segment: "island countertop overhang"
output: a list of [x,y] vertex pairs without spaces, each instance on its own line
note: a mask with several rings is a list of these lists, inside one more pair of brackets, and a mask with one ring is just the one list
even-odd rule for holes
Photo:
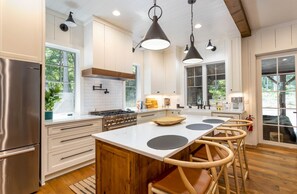
[[[194,115],[181,115],[187,118],[186,120],[179,124],[170,126],[160,126],[152,122],[145,123],[137,125],[126,127],[115,130],[94,134],[92,135],[95,139],[118,147],[152,158],[157,160],[162,161],[167,157],[170,157],[187,147],[191,145],[194,141],[211,132],[217,127],[222,124],[209,124],[213,126],[213,128],[206,130],[191,130],[186,128],[187,125],[199,123],[204,123],[203,120],[208,119],[220,119],[226,121],[231,118],[214,117]],[[164,135],[177,135],[182,136],[188,139],[188,143],[181,147],[175,149],[165,150],[158,150],[148,147],[147,143],[150,139]]]

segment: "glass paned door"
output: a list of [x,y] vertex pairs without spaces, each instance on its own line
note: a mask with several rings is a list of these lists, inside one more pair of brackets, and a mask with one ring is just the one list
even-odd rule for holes
[[261,66],[262,96],[262,112],[263,134],[263,140],[268,141],[283,143],[293,144],[297,144],[296,136],[297,134],[297,126],[296,122],[297,118],[296,109],[296,63],[295,54],[290,56],[285,56],[266,59],[261,60]]

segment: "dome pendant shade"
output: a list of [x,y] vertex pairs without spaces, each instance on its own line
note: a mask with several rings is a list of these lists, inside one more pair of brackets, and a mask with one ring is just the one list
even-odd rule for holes
[[70,12],[68,17],[66,21],[64,22],[67,26],[72,27],[76,27],[77,25],[74,20],[72,16],[73,12]]
[[193,42],[191,42],[191,45],[188,52],[183,60],[183,63],[188,64],[195,64],[203,61],[203,59],[195,47]]
[[153,16],[153,22],[147,33],[142,41],[141,46],[146,49],[153,50],[159,50],[167,48],[170,46],[170,42],[169,40],[162,29],[158,23],[158,19],[157,16]]

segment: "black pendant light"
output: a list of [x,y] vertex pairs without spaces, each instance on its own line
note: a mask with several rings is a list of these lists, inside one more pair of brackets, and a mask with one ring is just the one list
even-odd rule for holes
[[77,25],[74,20],[72,16],[73,12],[70,12],[68,17],[66,21],[64,22],[67,26],[72,27],[76,27]]
[[206,49],[214,51],[216,50],[216,46],[213,46],[211,42],[211,40],[210,38],[207,46]]
[[68,17],[64,23],[60,24],[60,29],[65,32],[67,32],[69,28],[67,27],[76,27],[77,25],[74,20],[72,16],[73,12],[70,12]]
[[191,31],[190,40],[191,44],[188,52],[184,59],[183,58],[183,63],[189,64],[193,64],[198,63],[203,61],[203,59],[197,50],[194,45],[194,41],[193,28],[193,4],[197,1],[195,0],[188,0],[188,3],[191,4]]
[[[170,42],[166,35],[158,23],[158,21],[161,17],[163,12],[161,7],[156,4],[156,0],[154,0],[154,5],[149,9],[148,14],[149,17],[153,22],[146,34],[144,38],[141,43],[141,46],[146,49],[153,50],[159,50],[164,49],[170,46]],[[160,17],[156,15],[156,10],[158,7],[161,11]],[[150,12],[153,10],[154,12],[154,14],[153,19],[150,15]]]

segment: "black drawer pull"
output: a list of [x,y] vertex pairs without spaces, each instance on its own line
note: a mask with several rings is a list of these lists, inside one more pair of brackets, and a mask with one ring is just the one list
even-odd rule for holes
[[148,117],[156,115],[154,114],[148,114],[150,115],[146,115],[140,116],[143,118],[144,117]]
[[85,151],[75,154],[65,157],[63,157],[59,160],[64,160],[75,156],[83,154],[89,152],[93,151],[93,149],[92,149]]
[[61,130],[66,130],[78,128],[84,127],[93,126],[93,124],[88,124],[84,125],[76,126],[73,127],[61,128]]
[[85,135],[87,136],[83,136],[70,139],[60,141],[60,143],[68,142],[71,141],[84,138],[92,136],[90,135]]

